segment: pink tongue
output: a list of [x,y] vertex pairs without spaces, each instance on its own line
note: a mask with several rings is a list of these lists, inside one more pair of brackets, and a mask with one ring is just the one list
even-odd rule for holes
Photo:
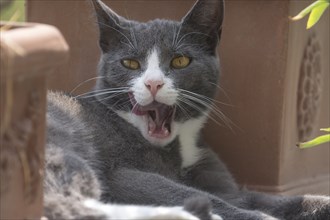
[[137,115],[145,115],[148,113],[145,111],[139,109],[141,108],[137,107],[135,107],[132,109],[132,113],[136,114]]

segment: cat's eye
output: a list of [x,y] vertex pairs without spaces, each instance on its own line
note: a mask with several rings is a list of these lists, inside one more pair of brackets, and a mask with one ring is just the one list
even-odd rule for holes
[[140,68],[140,65],[138,61],[131,59],[123,59],[121,62],[123,66],[129,69],[136,70]]
[[188,66],[190,64],[191,60],[189,57],[183,56],[178,56],[180,57],[175,57],[171,62],[171,66],[176,69],[179,69],[184,68]]

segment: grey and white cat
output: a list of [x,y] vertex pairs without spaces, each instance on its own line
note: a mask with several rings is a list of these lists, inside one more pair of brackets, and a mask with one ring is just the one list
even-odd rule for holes
[[45,196],[45,215],[50,219],[107,219],[129,218],[132,210],[145,210],[153,213],[155,206],[164,211],[163,219],[243,219],[317,219],[321,220],[330,219],[330,198],[325,196],[296,196],[290,197],[274,196],[243,190],[239,188],[224,165],[202,139],[200,132],[212,107],[212,100],[216,92],[220,66],[216,50],[221,35],[224,7],[222,0],[199,0],[181,21],[155,20],[144,23],[123,19],[99,0],[92,1],[97,17],[100,34],[99,44],[102,52],[98,72],[99,76],[94,90],[77,97],[72,97],[59,93],[50,93],[48,97],[48,131],[46,155]]

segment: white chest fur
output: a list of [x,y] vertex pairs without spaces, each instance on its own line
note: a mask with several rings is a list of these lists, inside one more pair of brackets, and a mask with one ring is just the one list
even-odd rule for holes
[[180,141],[181,149],[180,151],[182,160],[182,168],[188,167],[196,163],[200,158],[202,154],[201,149],[197,145],[197,140],[200,131],[207,119],[207,115],[204,115],[194,119],[191,119],[183,123],[174,122],[172,129],[171,137],[166,140],[160,141],[155,141],[150,139],[147,132],[146,123],[144,123],[143,116],[138,116],[129,112],[117,111],[118,115],[125,119],[125,120],[133,125],[139,129],[144,137],[152,143],[161,146],[165,146],[172,141],[173,141],[176,136],[178,136]]
[[200,131],[206,121],[207,117],[204,115],[200,117],[195,119],[191,119],[187,121],[180,125],[179,132],[179,140],[181,145],[181,149],[182,165],[183,168],[188,167],[196,163],[200,158],[202,153],[201,151],[202,151],[197,145],[197,140]]

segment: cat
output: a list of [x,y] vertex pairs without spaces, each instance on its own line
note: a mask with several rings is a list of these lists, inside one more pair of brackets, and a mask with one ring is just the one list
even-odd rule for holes
[[100,0],[90,1],[95,11],[99,32],[99,44],[101,51],[97,81],[94,90],[74,97],[63,93],[50,92],[48,96],[46,157],[44,189],[44,206],[45,216],[50,219],[144,219],[140,216],[130,217],[134,210],[151,213],[159,211],[165,214],[157,219],[222,219],[226,220],[239,219],[243,220],[256,219],[328,219],[330,215],[330,198],[326,196],[276,196],[240,189],[225,166],[203,140],[200,131],[206,121],[213,106],[212,101],[216,93],[220,67],[216,48],[220,41],[224,14],[224,0],[198,0],[180,22],[158,19],[144,23],[125,19],[114,12]]

